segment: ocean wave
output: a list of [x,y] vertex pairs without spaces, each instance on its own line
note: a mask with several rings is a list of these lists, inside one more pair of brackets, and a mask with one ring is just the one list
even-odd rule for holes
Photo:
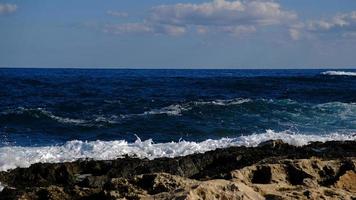
[[103,126],[103,123],[108,124],[116,124],[120,123],[122,119],[129,119],[133,117],[139,117],[153,115],[157,115],[180,116],[185,111],[191,110],[197,106],[211,105],[218,106],[228,106],[242,104],[250,101],[250,99],[235,98],[237,99],[220,100],[204,101],[193,101],[185,103],[179,104],[173,104],[165,107],[154,109],[149,110],[142,113],[134,114],[108,115],[110,116],[100,115],[94,115],[92,119],[78,119],[63,117],[55,115],[51,112],[43,108],[26,108],[20,107],[15,109],[11,109],[6,111],[0,112],[0,116],[6,116],[17,115],[16,119],[21,119],[20,114],[23,118],[27,116],[38,119],[43,118],[48,118],[53,120],[59,123],[79,126],[92,127],[94,126],[99,127]]
[[181,113],[184,111],[187,111],[191,109],[192,108],[186,105],[182,105],[176,104],[178,105],[172,105],[158,109],[154,109],[149,111],[147,111],[141,114],[137,114],[140,115],[158,115],[162,114],[173,115],[177,116],[182,114]]
[[237,105],[249,102],[252,100],[250,99],[237,98],[235,99],[219,100],[208,101],[204,101],[198,102],[200,101],[193,102],[194,104],[199,105],[211,105],[224,106]]
[[43,108],[27,108],[19,107],[19,108],[12,110],[4,111],[0,113],[2,115],[27,115],[31,117],[38,118],[44,117],[49,118],[56,121],[60,123],[67,124],[74,124],[76,125],[83,124],[87,123],[87,121],[82,119],[75,119],[57,116],[52,113],[53,112],[48,111]]
[[212,105],[213,106],[230,106],[239,105],[247,103],[252,103],[257,105],[276,106],[281,106],[285,107],[290,106],[296,106],[301,108],[318,109],[315,111],[320,111],[320,109],[324,110],[328,110],[337,112],[338,111],[342,112],[346,110],[349,112],[353,112],[356,113],[356,103],[332,102],[325,103],[313,105],[312,104],[302,103],[289,99],[274,100],[272,99],[257,99],[253,100],[251,99],[236,98],[236,99],[221,100],[203,101],[193,101],[186,103],[169,105],[169,106],[157,109],[153,109],[140,114],[134,114],[122,115],[122,117],[127,117],[149,115],[159,115],[163,114],[170,115],[175,115],[177,116],[182,115],[183,112],[188,111],[200,106]]
[[287,143],[299,146],[307,144],[313,141],[320,141],[322,142],[336,140],[356,140],[356,133],[344,134],[337,133],[325,135],[313,135],[297,134],[290,131],[276,132],[272,130],[268,130],[264,133],[260,134],[255,134],[233,138],[222,138],[218,140],[214,140],[210,139],[200,142],[183,141],[164,143],[154,143],[152,139],[143,141],[139,138],[133,143],[129,143],[125,140],[107,141],[77,141],[79,140],[69,141],[63,145],[38,147],[32,147],[10,146],[0,148],[0,171],[4,171],[18,167],[27,167],[34,163],[49,163],[68,162],[86,158],[98,160],[107,160],[119,158],[126,155],[142,158],[154,159],[161,157],[172,157],[183,156],[196,153],[201,153],[219,148],[224,148],[234,146],[246,146],[250,147],[255,146],[264,141],[275,139],[281,139]]
[[327,75],[340,76],[356,76],[356,72],[352,72],[340,71],[328,71],[320,73],[323,75]]
[[248,103],[248,106],[265,106],[265,108],[271,107],[271,112],[278,112],[275,110],[275,106],[287,108],[292,105],[291,110],[286,112],[294,112],[290,114],[294,114],[295,110],[299,108],[300,113],[297,114],[303,116],[304,112],[315,112],[324,115],[322,112],[331,111],[335,113],[332,115],[344,115],[350,117],[356,113],[356,103],[331,102],[327,103],[313,105],[311,104],[302,103],[289,99],[274,100],[272,99],[253,99],[236,98],[236,99],[201,101],[194,101],[178,104],[174,104],[164,107],[153,109],[139,113],[124,114],[96,115],[88,116],[84,119],[80,119],[58,116],[43,108],[26,108],[20,107],[16,109],[11,109],[6,111],[0,112],[0,117],[4,119],[15,116],[17,120],[25,119],[29,117],[37,119],[50,119],[62,124],[67,124],[76,126],[91,127],[100,127],[105,126],[108,124],[120,124],[124,120],[134,119],[139,117],[155,115],[180,116],[194,109],[202,109],[206,111],[209,110],[208,106],[224,107],[227,106],[235,106],[239,105],[244,106],[243,104]]
[[182,114],[182,112],[191,110],[196,106],[205,105],[224,106],[228,106],[241,104],[252,101],[250,99],[236,98],[234,99],[220,100],[220,99],[209,101],[192,101],[187,103],[170,105],[169,106],[158,109],[154,109],[137,115],[155,115],[162,114],[173,115],[178,116]]

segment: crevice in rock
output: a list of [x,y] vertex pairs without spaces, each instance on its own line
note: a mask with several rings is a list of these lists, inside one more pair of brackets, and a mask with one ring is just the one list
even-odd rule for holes
[[252,177],[251,182],[257,184],[267,184],[271,183],[272,179],[272,177],[271,168],[268,166],[258,166],[256,170],[252,172]]
[[163,189],[165,188],[159,188],[155,190],[153,187],[154,187],[154,182],[157,176],[158,175],[152,174],[144,174],[141,179],[136,183],[137,185],[138,186],[143,189],[148,191],[150,195],[151,194],[155,194],[161,192],[167,192]]
[[305,178],[312,178],[312,176],[302,170],[297,168],[293,165],[291,164],[287,164],[286,169],[288,180],[292,185],[302,185]]
[[343,161],[337,173],[333,176],[327,176],[329,177],[320,183],[320,184],[324,186],[329,186],[334,184],[338,181],[340,177],[347,173],[347,171],[353,170],[354,171],[355,171],[355,167],[354,163],[350,160],[346,160],[344,161]]

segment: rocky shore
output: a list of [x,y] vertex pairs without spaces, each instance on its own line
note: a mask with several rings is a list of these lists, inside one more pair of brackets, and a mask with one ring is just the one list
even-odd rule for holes
[[232,199],[356,199],[356,141],[335,141],[323,143],[317,142],[301,147],[292,146],[277,140],[265,142],[256,147],[234,147],[223,149],[219,149],[201,154],[197,154],[174,158],[161,158],[153,160],[133,158],[129,157],[106,161],[81,160],[69,163],[58,163],[54,164],[44,163],[35,164],[27,168],[19,168],[6,172],[0,172],[0,183],[4,187],[0,195],[0,199],[52,199],[56,200],[79,199]]

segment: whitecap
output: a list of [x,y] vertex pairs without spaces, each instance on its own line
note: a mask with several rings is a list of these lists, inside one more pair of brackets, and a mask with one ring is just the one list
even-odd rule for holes
[[236,98],[237,99],[233,99],[221,100],[220,99],[211,101],[205,101],[200,102],[198,101],[193,103],[197,105],[211,105],[224,106],[237,105],[249,102],[251,101],[250,99]]
[[175,115],[182,115],[180,114],[184,111],[187,111],[191,109],[189,106],[185,105],[181,105],[177,104],[178,105],[172,105],[158,109],[152,109],[154,110],[147,111],[139,115],[156,115],[160,114]]
[[340,71],[328,71],[320,73],[323,75],[327,75],[340,76],[356,76],[356,72],[352,72]]

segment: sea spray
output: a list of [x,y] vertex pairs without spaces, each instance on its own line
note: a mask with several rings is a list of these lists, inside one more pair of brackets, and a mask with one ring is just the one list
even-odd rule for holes
[[201,153],[219,148],[223,148],[235,146],[242,146],[253,147],[264,141],[280,139],[287,143],[298,146],[305,145],[313,141],[321,141],[321,142],[337,140],[341,141],[348,140],[356,140],[356,134],[338,134],[338,133],[323,135],[307,135],[299,134],[288,131],[276,132],[268,129],[265,133],[242,136],[234,138],[223,138],[216,140],[208,139],[204,141],[200,142],[185,141],[162,143],[154,143],[152,139],[143,141],[139,138],[133,143],[129,143],[125,140],[107,141],[79,141],[77,140],[69,141],[62,145],[34,147],[9,146],[0,148],[0,171],[4,171],[18,167],[27,167],[34,163],[53,163],[74,161],[79,159],[83,159],[87,158],[97,160],[107,160],[119,158],[126,155],[143,158],[153,159],[163,157],[172,157],[183,156],[196,153]]

